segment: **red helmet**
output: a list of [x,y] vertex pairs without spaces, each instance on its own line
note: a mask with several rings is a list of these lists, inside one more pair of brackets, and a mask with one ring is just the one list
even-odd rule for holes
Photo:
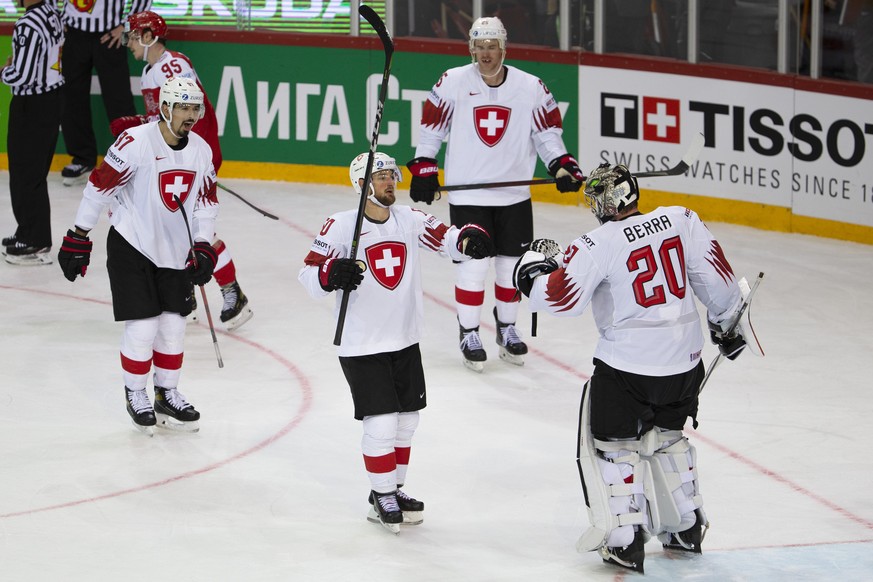
[[129,16],[125,28],[125,32],[138,32],[141,36],[143,29],[149,29],[155,37],[165,38],[168,30],[165,20],[161,16],[154,12],[150,11],[143,11]]

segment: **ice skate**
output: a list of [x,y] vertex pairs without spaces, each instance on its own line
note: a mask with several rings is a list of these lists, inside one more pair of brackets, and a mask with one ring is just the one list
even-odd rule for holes
[[61,173],[64,186],[71,186],[85,182],[94,168],[94,166],[85,165],[83,164],[71,163],[63,168]]
[[484,364],[487,359],[487,355],[483,347],[479,333],[479,326],[467,330],[460,325],[460,346],[464,359],[464,365],[468,368],[476,372],[481,373],[484,369]]
[[238,284],[235,280],[233,283],[221,287],[221,291],[224,299],[224,304],[220,316],[221,321],[224,322],[227,330],[232,331],[246,323],[253,315],[252,309],[248,307],[248,300]]
[[14,234],[7,237],[2,237],[2,251],[0,251],[5,256],[7,252],[6,248],[15,245],[17,241],[17,236]]
[[189,314],[186,319],[186,323],[195,323],[198,321],[197,310],[196,287],[192,285],[191,290],[188,301],[191,310]]
[[174,388],[164,388],[155,386],[155,403],[154,410],[158,426],[172,430],[184,432],[199,432],[199,423],[200,413],[189,403],[185,399],[183,395]]
[[644,565],[645,551],[644,546],[646,539],[645,533],[640,529],[635,531],[634,538],[630,545],[622,547],[616,547],[604,546],[600,547],[598,551],[604,562],[632,570],[640,573],[644,573]]
[[[397,503],[403,515],[402,525],[420,525],[423,521],[424,503],[409,496],[398,487],[396,494]],[[371,521],[378,522],[378,516],[374,507],[371,508],[368,518]],[[372,506],[374,503],[373,493],[371,491],[368,501]]]
[[496,306],[493,311],[497,328],[496,342],[500,346],[499,357],[503,360],[515,365],[521,366],[525,364],[523,356],[529,351],[526,345],[519,337],[518,332],[514,324],[501,322],[497,316]]
[[10,264],[24,266],[36,266],[52,264],[52,259],[50,253],[52,247],[38,247],[16,240],[13,244],[5,247],[5,261]]
[[379,523],[389,531],[397,535],[400,530],[400,525],[404,520],[398,501],[396,492],[386,493],[378,493],[372,490],[370,495],[371,503],[371,510],[367,517],[368,521],[375,523]]
[[131,390],[125,386],[126,400],[126,408],[128,413],[131,417],[134,427],[149,436],[153,436],[156,422],[154,411],[145,389],[137,390]]
[[676,533],[665,532],[658,535],[658,539],[662,542],[664,549],[681,551],[693,553],[702,553],[702,542],[705,536],[706,531],[709,527],[709,523],[703,515],[701,510],[696,510],[696,520],[694,525],[690,528],[684,531]]

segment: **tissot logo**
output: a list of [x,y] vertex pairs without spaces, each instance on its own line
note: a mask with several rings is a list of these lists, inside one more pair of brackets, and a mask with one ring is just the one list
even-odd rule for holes
[[641,139],[640,127],[642,127],[642,140],[675,143],[680,143],[680,126],[681,116],[679,100],[666,98],[607,93],[602,93],[601,98],[601,128],[603,137],[615,137],[631,139]]

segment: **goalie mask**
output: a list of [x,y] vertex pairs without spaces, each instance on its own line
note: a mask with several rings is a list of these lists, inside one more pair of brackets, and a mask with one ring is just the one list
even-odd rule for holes
[[[357,194],[362,192],[359,180],[364,179],[369,153],[369,152],[361,154],[354,158],[350,165],[349,172],[351,182]],[[371,172],[371,177],[378,172],[392,169],[396,183],[402,181],[402,175],[396,164],[394,159],[386,154],[379,152],[375,152],[373,160],[373,164]]]
[[639,189],[637,180],[624,165],[617,165],[611,168],[608,163],[604,163],[590,173],[587,179],[584,193],[586,202],[601,223],[607,222],[639,200]]

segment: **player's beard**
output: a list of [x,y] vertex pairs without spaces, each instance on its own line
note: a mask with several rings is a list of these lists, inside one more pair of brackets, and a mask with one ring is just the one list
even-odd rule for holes
[[396,194],[392,191],[386,191],[376,196],[376,197],[379,202],[386,207],[393,205],[396,200]]

